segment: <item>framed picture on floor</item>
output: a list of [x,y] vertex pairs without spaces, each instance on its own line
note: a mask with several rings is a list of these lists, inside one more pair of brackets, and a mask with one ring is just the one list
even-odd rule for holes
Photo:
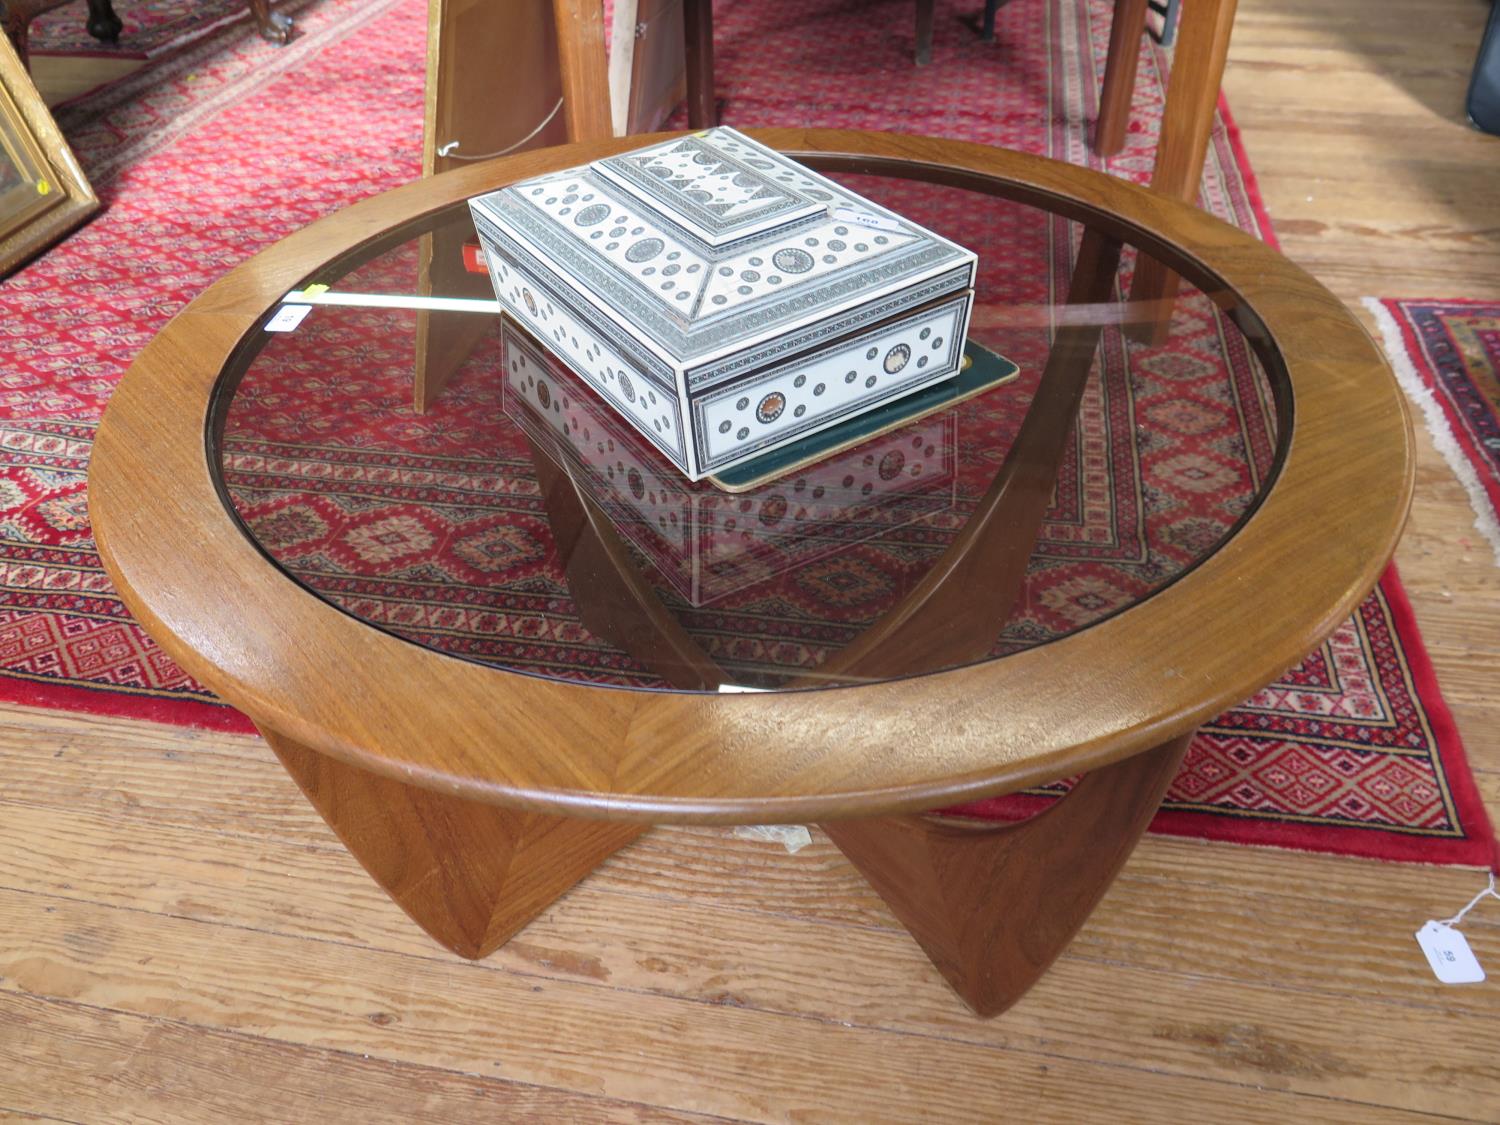
[[92,215],[100,204],[57,126],[8,41],[0,35],[0,276],[7,274]]

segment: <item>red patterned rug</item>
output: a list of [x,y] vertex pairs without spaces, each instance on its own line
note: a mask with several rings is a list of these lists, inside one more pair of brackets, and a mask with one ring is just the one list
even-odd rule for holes
[[1475,528],[1487,541],[1500,565],[1500,303],[1466,300],[1364,299],[1377,320],[1387,352],[1407,392],[1421,410],[1436,445],[1467,490],[1475,513]]
[[[421,115],[424,6],[417,0],[319,0],[298,17],[303,36],[285,50],[258,43],[251,28],[231,29],[138,77],[65,109],[62,122],[109,209],[98,220],[4,284],[4,373],[0,375],[0,571],[0,694],[14,701],[236,729],[245,723],[168,662],[126,615],[96,563],[83,494],[89,443],[102,403],[134,353],[190,295],[255,250],[322,213],[415,175]],[[1343,628],[1293,673],[1204,730],[1154,827],[1167,832],[1428,862],[1489,864],[1493,839],[1400,588],[1392,574]],[[1108,30],[1109,4],[1057,0],[1002,8],[999,44],[978,44],[956,8],[941,5],[932,68],[910,67],[910,4],[890,0],[888,16],[818,0],[740,3],[717,5],[721,95],[731,124],[815,124],[887,127],[981,140],[1097,165],[1086,141]],[[1231,125],[1216,127],[1201,199],[1214,212],[1269,239],[1270,233]],[[1147,177],[1162,93],[1163,57],[1144,46],[1130,147],[1108,169],[1137,180]]]
[[[190,45],[230,25],[251,19],[246,0],[114,0],[113,6],[124,27],[115,43],[102,42],[89,35],[86,28],[87,12],[86,0],[78,0],[38,16],[29,27],[29,52],[33,55],[49,55],[156,59]],[[272,7],[289,12],[299,9],[307,0],[279,0]]]

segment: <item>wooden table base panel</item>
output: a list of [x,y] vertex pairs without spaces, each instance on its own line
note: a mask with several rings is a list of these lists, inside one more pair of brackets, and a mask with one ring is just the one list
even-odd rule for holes
[[524,813],[439,794],[351,767],[264,728],[262,734],[309,800],[357,860],[410,917],[439,943],[462,957],[479,960],[495,950],[599,864],[647,830],[644,825]]
[[1070,942],[1117,875],[1152,818],[1188,747],[1190,734],[1084,776],[1066,796],[1037,816],[1014,824],[989,827],[913,815],[821,824],[822,828],[877,891],[959,995],[982,1017],[998,1015],[1021,998]]

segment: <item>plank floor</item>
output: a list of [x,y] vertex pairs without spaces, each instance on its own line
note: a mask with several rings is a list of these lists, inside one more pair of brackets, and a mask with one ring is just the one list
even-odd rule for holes
[[[1481,885],[1476,873],[1149,837],[1072,948],[1022,1004],[993,1022],[970,1017],[878,901],[824,838],[795,856],[712,829],[660,829],[619,854],[486,963],[464,964],[428,942],[356,867],[258,740],[8,708],[0,717],[0,1119],[96,1122],[352,1121],[1331,1121],[1500,1120],[1500,985],[1447,989],[1433,982],[1410,935],[1425,918],[1450,914]],[[1418,10],[1393,0],[1242,0],[1225,87],[1286,251],[1352,304],[1362,295],[1500,298],[1500,141],[1465,127],[1460,105],[1487,8],[1480,0],[1432,0]],[[1500,572],[1477,533],[1463,492],[1421,433],[1417,502],[1398,560],[1488,803],[1500,813]],[[1488,904],[1465,926],[1477,953],[1500,973],[1500,903]]]

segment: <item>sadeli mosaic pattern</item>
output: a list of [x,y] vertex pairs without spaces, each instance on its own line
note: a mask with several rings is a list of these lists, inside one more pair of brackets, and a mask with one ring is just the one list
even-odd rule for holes
[[[730,129],[722,128],[524,182],[471,201],[500,303],[693,479],[743,461],[869,408],[956,374],[968,323],[976,258],[971,252]],[[645,383],[675,399],[670,411],[646,413],[632,392]],[[721,404],[755,403],[744,419]],[[814,396],[793,395],[808,384],[825,389]],[[673,425],[674,415],[687,419],[687,433]]]

